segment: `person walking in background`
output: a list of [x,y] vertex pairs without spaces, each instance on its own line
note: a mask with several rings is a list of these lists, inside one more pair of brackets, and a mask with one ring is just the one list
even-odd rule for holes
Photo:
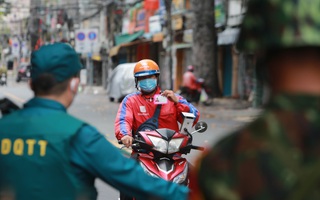
[[191,64],[187,67],[187,71],[183,74],[183,79],[182,86],[181,91],[182,89],[182,94],[185,94],[187,99],[191,102],[195,102],[197,104],[199,103],[201,92],[201,87],[195,75],[194,74],[194,68]]
[[[161,91],[159,85],[159,80],[160,70],[158,65],[153,60],[145,59],[138,62],[137,63],[134,69],[135,84],[139,91],[128,95],[125,97],[119,107],[115,122],[115,135],[118,140],[121,140],[126,147],[130,147],[132,144],[134,134],[147,120],[151,118],[156,109],[158,104],[162,104],[159,120],[158,128],[168,128],[179,132],[178,122],[182,123],[182,112],[189,112],[194,114],[196,118],[194,124],[198,121],[200,114],[198,110],[190,103],[189,103],[182,97],[176,94],[171,90],[167,90]],[[161,99],[161,102],[155,102],[160,99]],[[165,98],[158,98],[162,96]]]
[[186,199],[188,194],[188,188],[147,175],[135,160],[124,157],[117,148],[107,141],[105,137],[92,126],[68,114],[67,109],[72,103],[77,93],[80,80],[77,75],[82,68],[78,54],[69,44],[61,43],[56,43],[49,45],[44,45],[32,53],[31,62],[32,67],[30,84],[35,96],[24,105],[23,109],[8,114],[0,119],[0,199],[33,200],[57,200],[61,199],[80,200],[93,200],[97,198],[97,192],[94,185],[95,179],[99,178],[113,187],[128,195],[133,195],[140,199]]
[[320,0],[249,0],[247,12],[243,22],[237,46],[242,51],[255,54],[262,65],[256,66],[261,75],[268,83],[271,90],[270,98],[261,116],[245,127],[227,136],[217,143],[204,155],[197,160],[196,170],[192,172],[191,193],[190,199],[195,200],[208,199],[212,200],[217,199],[221,200],[234,199],[271,199],[276,200],[291,199],[320,199],[319,187],[320,183],[319,169],[320,165],[320,139],[319,135],[320,127],[320,25],[319,16]]

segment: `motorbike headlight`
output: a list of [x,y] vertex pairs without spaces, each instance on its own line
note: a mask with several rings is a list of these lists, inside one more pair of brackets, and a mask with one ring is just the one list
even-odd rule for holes
[[144,164],[140,163],[140,164],[143,169],[145,173],[153,177],[159,178],[157,175],[149,171]]
[[176,139],[172,139],[169,143],[168,148],[168,152],[169,154],[173,153],[178,152],[182,142],[183,142],[183,138],[178,138]]
[[151,141],[152,142],[154,146],[153,148],[158,151],[163,153],[167,153],[168,147],[168,142],[161,138],[156,137],[152,136],[148,136]]
[[181,173],[176,177],[174,178],[173,182],[178,183],[176,184],[180,184],[184,183],[188,176],[188,167],[186,166],[182,173]]

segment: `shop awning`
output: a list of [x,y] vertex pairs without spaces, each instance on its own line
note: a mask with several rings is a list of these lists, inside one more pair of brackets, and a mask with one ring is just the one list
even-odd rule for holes
[[140,40],[136,40],[131,42],[125,43],[112,47],[109,52],[109,57],[116,56],[118,54],[121,47],[126,47],[139,44],[149,42],[151,41],[147,39],[138,39]]
[[173,44],[173,48],[176,49],[177,49],[192,48],[192,44],[190,43],[176,43],[178,44]]
[[218,39],[217,44],[220,45],[227,45],[234,44],[236,41],[238,37],[240,30],[239,28],[228,28],[226,29],[220,33],[218,33]]
[[92,60],[97,61],[101,61],[101,56],[97,54],[93,54],[95,55],[92,55]]
[[110,49],[109,53],[109,57],[110,57],[114,56],[118,54],[119,50],[121,47],[121,45],[117,45],[119,46],[115,46]]
[[132,34],[124,34],[116,36],[115,37],[115,41],[116,45],[120,45],[122,44],[131,42],[140,37],[143,36],[144,32],[145,31],[139,31],[137,32],[136,32]]

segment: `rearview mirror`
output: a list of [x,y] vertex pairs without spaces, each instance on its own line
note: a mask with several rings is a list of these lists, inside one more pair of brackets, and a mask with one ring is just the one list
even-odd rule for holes
[[195,126],[195,129],[196,131],[201,133],[206,131],[208,127],[207,123],[203,121],[198,122]]

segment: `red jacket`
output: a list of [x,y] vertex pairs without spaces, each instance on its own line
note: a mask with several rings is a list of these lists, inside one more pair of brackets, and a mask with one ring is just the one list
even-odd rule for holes
[[[119,140],[125,135],[132,135],[132,129],[135,133],[139,126],[147,120],[152,117],[155,111],[157,104],[154,104],[153,100],[147,99],[142,96],[140,92],[136,92],[128,95],[125,97],[119,107],[117,115],[115,121],[115,134],[117,139]],[[176,131],[180,130],[179,129],[177,121],[182,122],[181,112],[189,112],[193,113],[196,117],[195,123],[198,121],[200,114],[198,110],[191,104],[187,102],[184,98],[176,94],[179,99],[179,103],[175,104],[175,103],[168,100],[168,103],[162,105],[161,110],[159,117],[159,128],[168,128]],[[160,88],[158,88],[155,94],[160,94]]]
[[199,89],[199,85],[195,76],[193,72],[188,71],[184,73],[183,78],[182,86],[185,87],[186,87],[192,90],[197,90]]

